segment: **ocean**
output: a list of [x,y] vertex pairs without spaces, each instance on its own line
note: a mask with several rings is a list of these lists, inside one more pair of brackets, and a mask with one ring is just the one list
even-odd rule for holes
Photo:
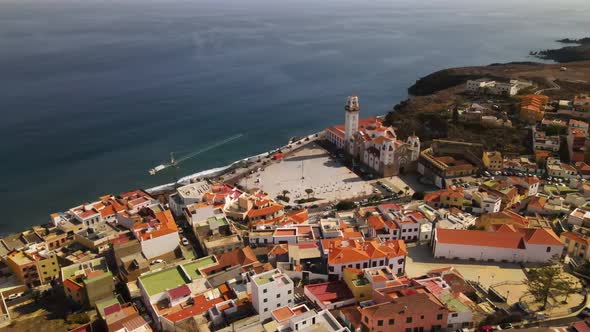
[[[286,142],[291,137],[310,133],[343,121],[343,106],[346,95],[359,94],[362,116],[384,114],[407,95],[407,87],[423,75],[448,67],[531,60],[528,51],[559,46],[555,39],[585,37],[590,29],[590,2],[586,0],[556,1],[501,0],[492,2],[459,0],[434,1],[290,0],[277,1],[263,0],[171,1],[107,0],[0,0],[0,153],[2,160],[0,167],[0,233],[9,233],[47,222],[50,213],[64,210],[107,193],[117,194],[135,188],[147,188],[172,181],[177,177],[220,166],[241,158],[267,151]],[[171,151],[179,158],[236,135],[241,137],[183,162],[177,174],[169,170],[150,177],[147,170],[167,160]]]

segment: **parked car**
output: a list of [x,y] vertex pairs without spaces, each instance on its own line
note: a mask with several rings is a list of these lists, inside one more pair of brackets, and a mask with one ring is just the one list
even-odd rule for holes
[[189,244],[189,242],[187,238],[185,237],[182,238],[182,243],[184,246],[188,246]]
[[164,260],[160,259],[157,259],[153,261],[149,264],[153,265],[157,264],[164,263]]
[[22,296],[22,293],[13,293],[15,294],[10,294],[7,298],[8,301],[13,300],[18,298]]
[[501,324],[498,326],[500,330],[503,330],[514,329],[513,325],[510,323],[504,323],[506,324]]

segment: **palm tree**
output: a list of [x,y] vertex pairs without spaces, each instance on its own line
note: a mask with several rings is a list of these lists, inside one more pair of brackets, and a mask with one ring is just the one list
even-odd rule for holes
[[282,190],[282,195],[286,197],[289,193],[290,194],[291,193],[287,190]]
[[309,199],[311,194],[313,194],[314,190],[313,192],[313,189],[309,188],[307,189],[305,189],[306,194],[308,195],[308,199]]

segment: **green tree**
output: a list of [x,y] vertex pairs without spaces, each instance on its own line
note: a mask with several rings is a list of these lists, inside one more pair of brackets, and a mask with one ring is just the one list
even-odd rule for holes
[[350,210],[355,208],[355,206],[354,202],[348,201],[341,201],[335,205],[336,210],[339,211]]
[[308,196],[309,199],[310,197],[313,193],[314,192],[313,189],[309,188],[307,189],[305,189],[305,191]]
[[424,192],[416,192],[412,195],[412,199],[415,200],[423,200],[424,198]]
[[287,190],[282,190],[282,195],[286,197],[289,193],[290,194],[291,193]]
[[528,279],[524,281],[524,282],[527,287],[529,292],[537,301],[542,302],[542,309],[546,308],[549,299],[555,300],[558,295],[566,295],[571,292],[573,285],[571,280],[562,274],[561,268],[557,265],[551,265],[535,269],[531,269],[528,275]]

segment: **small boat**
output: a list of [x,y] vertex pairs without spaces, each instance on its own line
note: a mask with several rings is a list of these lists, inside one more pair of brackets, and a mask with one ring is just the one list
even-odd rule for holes
[[162,164],[160,165],[159,165],[149,170],[149,174],[151,175],[155,175],[157,172],[162,170],[166,168],[166,166]]

